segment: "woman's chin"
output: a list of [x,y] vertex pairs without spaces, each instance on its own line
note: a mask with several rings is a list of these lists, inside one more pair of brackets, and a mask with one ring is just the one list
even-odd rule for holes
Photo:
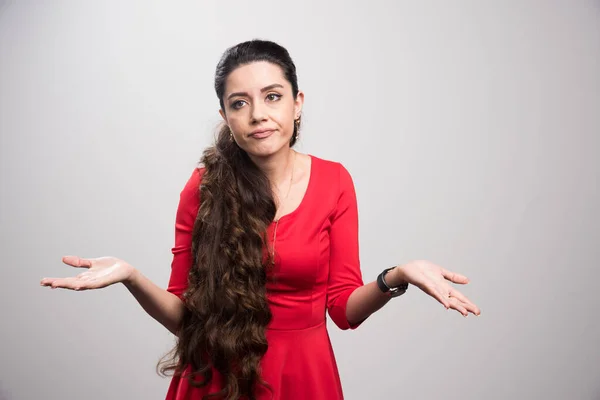
[[247,153],[251,156],[261,158],[269,157],[287,149],[289,149],[289,145],[286,143],[268,143],[264,142],[266,143],[261,143],[256,145],[250,146],[246,149],[245,149]]

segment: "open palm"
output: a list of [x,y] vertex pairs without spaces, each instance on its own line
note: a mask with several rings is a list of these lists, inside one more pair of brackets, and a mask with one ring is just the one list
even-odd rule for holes
[[398,271],[403,281],[413,284],[437,300],[448,309],[454,309],[461,313],[465,317],[470,313],[476,315],[480,315],[481,311],[474,303],[458,290],[448,283],[454,283],[464,285],[469,283],[469,279],[464,275],[450,271],[431,262],[426,260],[415,260],[400,267]]
[[77,256],[66,256],[61,259],[66,264],[78,268],[86,268],[87,270],[73,277],[61,278],[45,278],[41,280],[40,285],[55,288],[62,288],[74,290],[79,290],[98,289],[120,282],[126,281],[132,273],[133,267],[124,261],[114,257],[85,258],[81,258]]

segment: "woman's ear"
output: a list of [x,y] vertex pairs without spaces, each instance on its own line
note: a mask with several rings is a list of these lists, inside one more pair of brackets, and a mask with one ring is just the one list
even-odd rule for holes
[[299,90],[295,100],[294,109],[294,119],[298,119],[299,118],[302,111],[304,100],[304,92],[300,91]]

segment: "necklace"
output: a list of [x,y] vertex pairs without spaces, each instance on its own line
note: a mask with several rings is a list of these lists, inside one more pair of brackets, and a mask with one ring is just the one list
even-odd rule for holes
[[[284,202],[288,197],[291,190],[291,186],[292,186],[295,168],[296,153],[294,150],[294,155],[293,166],[289,184],[288,190],[285,197],[281,202],[280,200],[280,209],[284,210],[283,209],[283,206]],[[275,224],[272,248],[273,246],[271,257],[271,262],[273,266],[275,263],[275,245],[278,225],[281,218],[281,215],[280,217],[276,219]]]

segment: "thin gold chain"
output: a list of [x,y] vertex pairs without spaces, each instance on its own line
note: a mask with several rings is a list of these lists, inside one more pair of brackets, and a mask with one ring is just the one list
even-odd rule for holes
[[[295,168],[296,152],[292,150],[294,153],[294,158],[292,171],[290,179],[290,181],[287,193],[285,197],[280,203],[280,209],[283,209],[283,205],[285,200],[289,197],[289,193],[290,193],[293,181],[294,174]],[[275,264],[275,245],[278,225],[281,218],[281,216],[274,222],[276,222],[274,230],[273,242],[272,259],[272,264]]]

